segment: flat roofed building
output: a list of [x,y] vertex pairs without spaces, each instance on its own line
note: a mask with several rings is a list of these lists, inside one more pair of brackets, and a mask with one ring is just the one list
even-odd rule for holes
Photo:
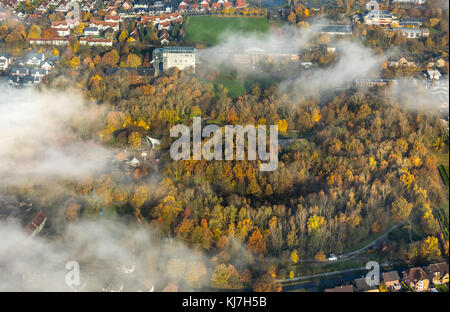
[[195,71],[196,59],[197,49],[190,47],[165,47],[153,50],[153,58],[155,70],[156,75],[171,68],[176,67],[180,70],[191,68]]
[[429,37],[429,30],[426,28],[417,28],[401,27],[397,27],[399,28],[394,28],[394,30],[403,34],[406,38],[410,38],[415,39],[413,38]]
[[350,25],[325,25],[321,27],[321,33],[325,33],[329,35],[339,35],[341,36],[352,35],[352,29]]
[[367,13],[364,17],[364,23],[370,25],[375,25],[388,26],[394,22],[398,22],[399,20],[397,16],[386,10],[372,10]]

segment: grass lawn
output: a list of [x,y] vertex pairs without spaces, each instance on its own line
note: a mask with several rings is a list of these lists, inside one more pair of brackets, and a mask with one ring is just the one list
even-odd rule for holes
[[267,33],[269,30],[269,22],[267,18],[263,17],[233,17],[211,16],[190,16],[187,21],[186,28],[185,40],[190,42],[203,43],[209,45],[216,45],[219,41],[220,35],[228,32],[233,34],[240,33]]
[[239,97],[240,96],[246,92],[246,89],[244,84],[245,80],[236,79],[232,80],[220,79],[216,79],[214,83],[216,89],[218,85],[222,84],[228,91],[228,95],[233,98]]

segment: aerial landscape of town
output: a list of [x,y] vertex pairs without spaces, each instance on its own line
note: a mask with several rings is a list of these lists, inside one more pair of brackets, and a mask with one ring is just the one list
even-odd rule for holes
[[449,292],[449,3],[444,0],[0,0],[0,292],[347,292]]

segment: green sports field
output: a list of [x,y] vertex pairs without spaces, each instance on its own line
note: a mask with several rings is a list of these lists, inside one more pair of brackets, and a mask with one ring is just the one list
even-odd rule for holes
[[233,34],[240,33],[248,34],[249,33],[267,33],[269,30],[269,22],[267,18],[263,17],[231,17],[209,16],[190,16],[187,21],[186,28],[185,40],[189,42],[203,43],[207,45],[214,45],[218,43],[220,35],[228,32]]

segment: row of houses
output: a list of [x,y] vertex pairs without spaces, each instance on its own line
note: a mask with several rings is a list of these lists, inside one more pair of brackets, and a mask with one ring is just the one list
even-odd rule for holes
[[[448,263],[442,261],[441,263],[431,264],[423,268],[421,267],[415,267],[402,272],[402,277],[401,279],[397,271],[382,272],[381,277],[381,281],[388,291],[400,291],[402,288],[408,291],[412,290],[417,292],[430,291],[436,291],[436,288],[430,288],[431,284],[435,285],[446,284],[448,285],[449,281],[449,268]],[[325,292],[379,292],[379,285],[368,283],[365,277],[354,279],[350,285],[344,285],[333,288],[325,289]]]
[[41,82],[43,77],[49,74],[54,67],[57,60],[57,57],[46,58],[43,53],[29,52],[23,57],[14,59],[8,54],[4,54],[0,55],[0,70],[9,74],[9,83],[12,85],[33,85]]
[[[38,46],[47,45],[64,46],[69,44],[69,39],[64,37],[55,37],[53,38],[30,38],[29,40],[31,45],[40,45]],[[86,36],[86,37],[79,37],[79,43],[84,45],[93,46],[104,46],[109,47],[113,45],[114,41],[113,39],[103,38],[94,38]]]
[[197,3],[188,3],[184,1],[181,1],[178,6],[178,10],[182,12],[187,11],[196,11],[201,10],[218,9],[229,8],[234,7],[238,9],[241,8],[245,8],[247,5],[245,0],[236,0],[234,5],[232,1],[224,0],[219,0],[215,2],[207,0],[202,0],[201,2]]
[[[36,8],[35,13],[44,13],[52,11],[66,13],[73,8],[71,1],[67,0],[51,0],[47,1],[44,1]],[[96,6],[96,0],[77,0],[77,4],[79,5],[79,9],[85,12],[90,12],[94,10]],[[23,0],[10,0],[3,3],[3,8],[13,11],[15,9],[20,5]]]

